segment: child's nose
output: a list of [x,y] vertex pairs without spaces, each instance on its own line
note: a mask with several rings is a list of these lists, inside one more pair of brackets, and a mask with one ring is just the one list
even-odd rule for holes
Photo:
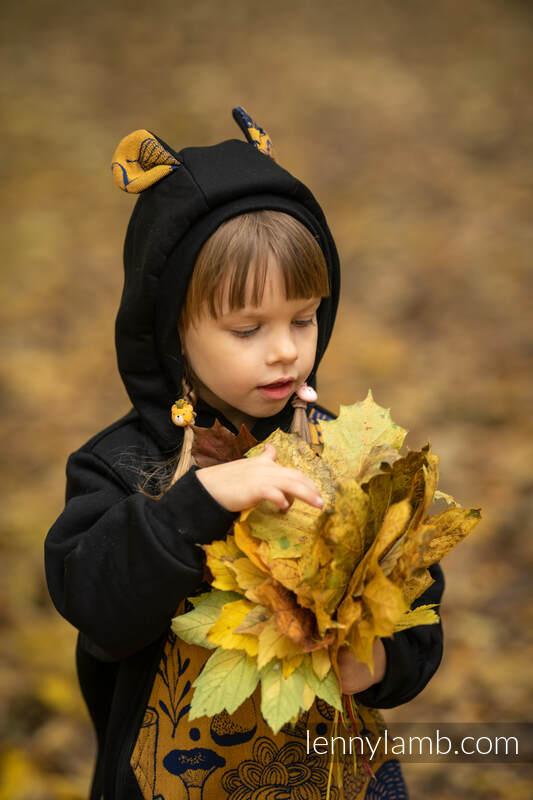
[[267,359],[267,363],[271,364],[280,361],[291,363],[295,361],[298,355],[298,353],[295,342],[292,335],[288,332],[285,334],[274,337],[271,341]]

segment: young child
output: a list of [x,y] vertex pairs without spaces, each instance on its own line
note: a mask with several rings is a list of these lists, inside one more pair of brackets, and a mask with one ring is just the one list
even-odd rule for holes
[[[302,416],[301,386],[316,386],[316,372],[332,332],[339,295],[338,256],[322,210],[309,190],[273,160],[269,136],[239,107],[232,112],[248,141],[231,140],[209,147],[191,147],[177,153],[148,131],[137,131],[121,141],[111,169],[121,189],[139,194],[128,228],[124,251],[125,285],[115,327],[119,370],[133,406],[129,413],[93,437],[68,459],[66,507],[47,535],[45,550],[48,587],[57,610],[79,630],[76,655],[80,686],[96,730],[98,749],[90,800],[273,799],[313,800],[326,797],[329,756],[307,751],[309,741],[331,729],[332,708],[318,700],[297,724],[274,735],[261,718],[259,690],[234,713],[188,720],[193,683],[210,651],[182,643],[170,630],[171,619],[185,609],[185,598],[205,590],[202,545],[226,537],[239,511],[267,499],[285,511],[295,498],[320,508],[322,502],[315,484],[301,472],[280,466],[270,444],[261,455],[199,468],[190,459],[190,430],[173,424],[170,407],[180,397],[193,405],[195,426],[211,427],[216,420],[235,434],[244,423],[259,442],[277,428],[289,431],[294,416]],[[377,708],[403,704],[420,692],[438,667],[442,651],[441,625],[427,625],[403,631],[376,643],[374,674],[345,649],[339,661],[343,692],[356,695],[359,731],[377,742],[385,727]],[[398,762],[379,749],[371,764],[376,777],[371,782],[360,758],[355,775],[352,758],[347,758],[342,773],[345,798],[406,798]],[[311,401],[302,433],[320,441],[320,421],[333,416]],[[430,568],[435,582],[415,604],[438,603],[444,586],[440,566]]]

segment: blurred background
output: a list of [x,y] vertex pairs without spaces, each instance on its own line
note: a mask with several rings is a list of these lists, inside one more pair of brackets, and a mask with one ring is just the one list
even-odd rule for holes
[[[407,444],[414,450],[429,441],[441,460],[441,487],[467,506],[482,507],[483,522],[445,561],[445,652],[441,668],[419,698],[386,714],[388,721],[530,721],[533,602],[530,589],[533,560],[532,385],[531,284],[533,156],[533,7],[524,0],[317,2],[220,0],[71,3],[63,0],[8,2],[2,5],[2,168],[4,255],[2,261],[2,457],[0,647],[0,800],[82,800],[86,797],[96,744],[74,675],[75,630],[57,614],[48,597],[43,570],[43,537],[63,506],[65,461],[71,451],[130,408],[114,363],[114,318],[122,286],[121,246],[134,199],[115,189],[108,166],[119,139],[136,128],[149,128],[178,149],[242,136],[231,118],[231,107],[241,104],[273,137],[278,161],[310,186],[324,208],[341,254],[344,290],[335,333],[319,375],[320,401],[331,409],[363,398],[371,386],[376,402],[392,410],[393,420],[409,430]],[[528,765],[410,764],[404,768],[413,798],[531,798],[533,779]]]

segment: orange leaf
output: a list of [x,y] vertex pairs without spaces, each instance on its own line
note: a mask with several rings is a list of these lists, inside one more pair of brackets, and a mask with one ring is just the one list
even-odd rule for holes
[[298,605],[295,595],[273,579],[267,579],[261,586],[256,588],[255,592],[261,603],[269,607],[275,616],[279,631],[301,646],[304,652],[310,652],[330,645],[335,635],[330,631],[324,638],[320,639],[314,614],[309,610]]

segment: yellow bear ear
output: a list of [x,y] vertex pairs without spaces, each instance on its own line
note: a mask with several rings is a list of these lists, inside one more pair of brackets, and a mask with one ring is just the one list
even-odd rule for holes
[[239,106],[232,110],[233,117],[245,135],[248,141],[256,147],[261,152],[273,158],[273,147],[271,138],[265,130],[256,123],[247,113],[244,108]]
[[114,180],[120,189],[130,193],[139,193],[163,178],[180,166],[180,162],[170,153],[163,146],[151,133],[141,128],[129,134],[121,140],[115,152],[111,167]]

